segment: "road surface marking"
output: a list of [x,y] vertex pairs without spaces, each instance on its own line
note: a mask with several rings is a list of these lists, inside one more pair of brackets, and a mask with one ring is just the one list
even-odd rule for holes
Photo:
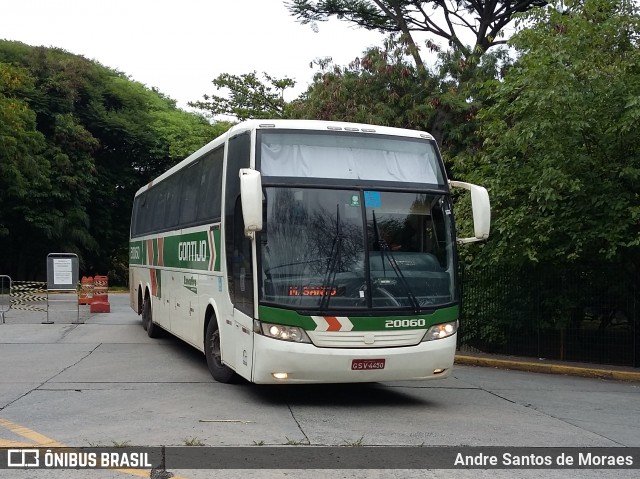
[[[12,422],[6,419],[0,418],[0,427],[8,430],[13,433],[33,442],[25,443],[0,438],[0,447],[8,448],[19,447],[57,447],[74,449],[65,445],[39,433],[28,428]],[[151,471],[142,469],[111,469],[115,471],[134,476],[149,478]],[[188,479],[181,476],[174,476],[173,479]]]

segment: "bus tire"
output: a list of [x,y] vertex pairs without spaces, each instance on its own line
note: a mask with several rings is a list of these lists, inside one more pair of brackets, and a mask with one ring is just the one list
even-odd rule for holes
[[205,355],[207,362],[208,368],[212,376],[217,382],[226,383],[234,382],[236,375],[232,369],[222,363],[221,356],[220,337],[218,325],[215,317],[212,317],[208,324],[205,339]]
[[160,338],[162,335],[162,329],[155,322],[154,324],[153,318],[151,302],[149,297],[145,302],[143,312],[144,316],[146,312],[147,324],[147,333],[150,338]]
[[147,324],[149,324],[145,321],[144,308],[144,304],[145,300],[143,300],[141,293],[142,289],[138,292],[137,313],[137,314],[141,316],[141,322],[142,326],[145,331],[147,330]]
[[[145,331],[148,329],[149,318],[151,311],[150,303],[150,299],[148,297],[144,297],[146,298],[142,301],[141,312],[141,320],[142,326]],[[149,305],[148,309],[147,305]]]

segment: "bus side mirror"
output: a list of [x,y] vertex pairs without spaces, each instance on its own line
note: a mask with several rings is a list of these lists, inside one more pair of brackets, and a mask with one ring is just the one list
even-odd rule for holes
[[459,244],[469,243],[486,240],[489,236],[490,228],[490,202],[487,190],[483,187],[473,184],[456,181],[449,181],[450,186],[463,188],[471,192],[472,209],[474,226],[474,233],[475,237],[465,238],[461,238],[457,240]]
[[239,170],[241,202],[242,205],[245,235],[250,238],[254,237],[256,231],[261,231],[263,226],[262,221],[262,196],[261,175],[257,170],[243,168]]

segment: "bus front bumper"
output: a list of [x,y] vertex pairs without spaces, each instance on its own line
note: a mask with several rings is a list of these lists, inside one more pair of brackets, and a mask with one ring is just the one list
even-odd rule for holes
[[[450,375],[454,360],[457,334],[438,340],[422,342],[414,346],[387,348],[320,348],[313,345],[282,341],[255,334],[252,381],[258,384],[317,383],[346,383],[406,380],[424,380],[445,378]],[[373,366],[377,369],[367,369]]]

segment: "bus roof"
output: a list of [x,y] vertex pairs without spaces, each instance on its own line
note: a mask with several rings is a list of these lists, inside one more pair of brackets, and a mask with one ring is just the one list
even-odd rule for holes
[[268,129],[272,128],[283,129],[318,130],[341,131],[347,131],[373,133],[387,135],[421,138],[433,140],[432,135],[423,131],[357,123],[333,121],[313,120],[284,120],[280,119],[266,120],[259,120],[248,120],[233,126],[227,133],[231,136],[235,133],[242,131],[258,129]]

